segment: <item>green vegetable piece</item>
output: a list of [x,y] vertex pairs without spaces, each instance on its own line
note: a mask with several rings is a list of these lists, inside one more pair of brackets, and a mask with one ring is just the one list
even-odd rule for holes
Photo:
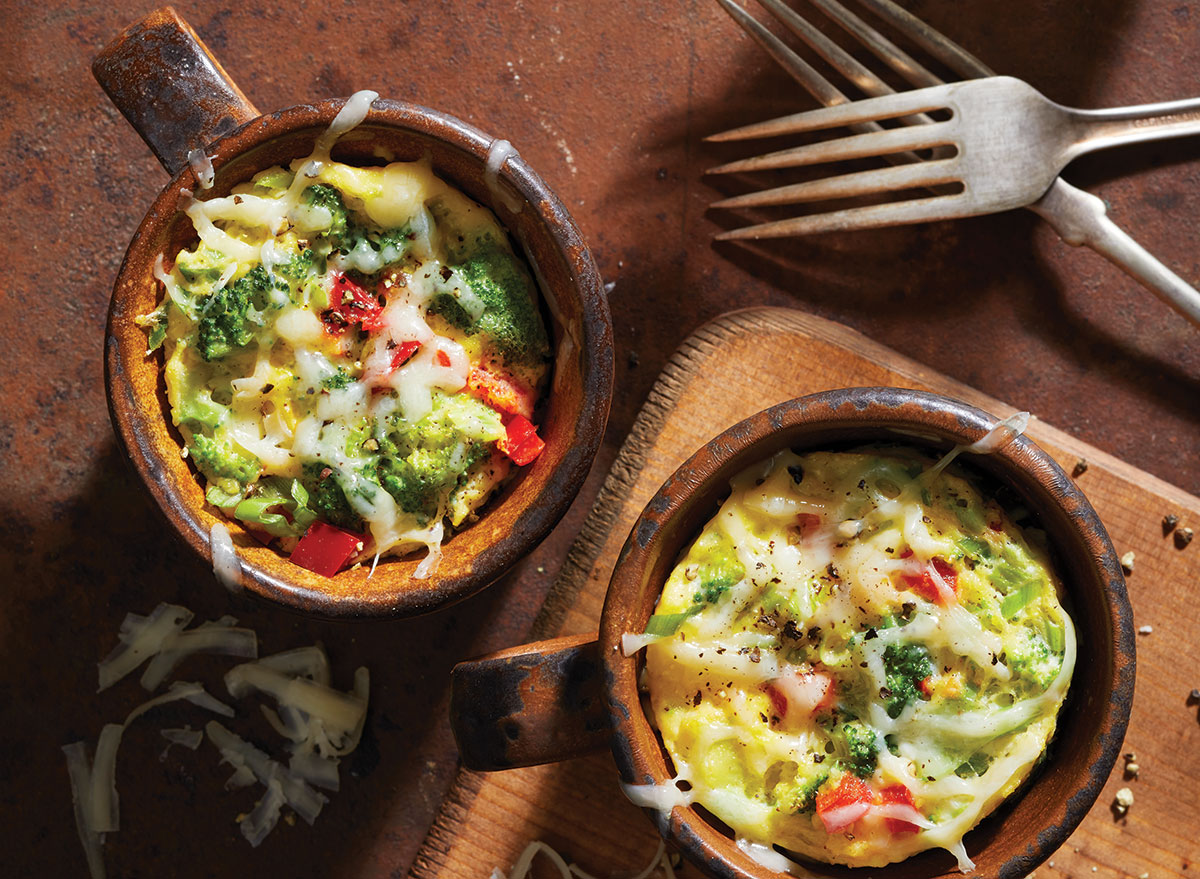
[[884,649],[883,660],[886,678],[886,686],[890,694],[887,698],[886,709],[890,718],[897,718],[912,701],[918,697],[919,682],[932,675],[934,670],[929,654],[925,648],[916,644],[890,644]]
[[977,752],[964,762],[955,770],[955,774],[962,778],[981,776],[985,774],[991,762],[991,758],[982,752]]
[[986,524],[982,510],[976,506],[969,504],[964,507],[953,503],[952,508],[964,530],[971,533],[977,534],[982,532]]
[[228,265],[229,259],[219,252],[200,244],[195,251],[181,251],[176,257],[174,266],[188,283],[207,282],[214,282],[220,278]]
[[333,186],[321,183],[312,185],[306,188],[302,195],[303,204],[326,209],[331,214],[331,224],[326,234],[331,240],[340,241],[346,237],[351,224],[348,211],[345,205],[340,192]]
[[240,501],[234,511],[234,517],[278,537],[302,535],[317,517],[315,512],[307,507],[308,493],[297,480],[289,480],[276,477],[271,477],[256,484],[254,494]]
[[378,239],[378,248],[385,267],[402,261],[407,258],[412,249],[416,236],[409,223],[403,227],[389,230],[383,233]]
[[261,471],[261,464],[257,458],[237,451],[229,441],[221,441],[197,432],[193,436],[188,446],[189,455],[204,475],[210,479],[231,479],[242,485],[251,484]]
[[260,310],[266,307],[271,283],[264,267],[258,265],[232,285],[206,297],[201,307],[197,335],[197,345],[200,355],[207,361],[220,359],[250,343],[262,325]]
[[1045,628],[1046,640],[1051,651],[1057,655],[1061,655],[1065,649],[1065,631],[1063,626],[1053,622],[1047,621]]
[[506,435],[498,413],[468,394],[447,395],[439,394],[434,397],[434,409],[419,422],[396,429],[379,440],[379,460],[373,472],[379,482],[405,512],[414,513],[420,522],[436,515],[444,497],[449,495],[467,478],[474,467],[489,457],[495,441]]
[[252,179],[252,183],[255,188],[264,190],[268,192],[288,189],[294,180],[294,175],[289,171],[281,167],[274,167],[256,174]]
[[302,475],[303,487],[309,495],[305,505],[314,511],[321,520],[348,531],[360,533],[365,530],[362,518],[349,503],[338,480],[335,470],[320,462],[305,464]]
[[180,424],[185,424],[193,428],[204,426],[211,430],[217,428],[225,419],[229,411],[227,407],[216,402],[213,398],[211,389],[203,387],[187,387],[182,397],[176,415]]
[[789,798],[788,805],[793,812],[801,814],[810,814],[815,811],[816,799],[819,790],[829,777],[828,771],[818,774],[799,786]]
[[735,557],[730,555],[718,557],[700,565],[698,573],[699,589],[692,597],[695,602],[715,603],[730,587],[740,582],[745,576],[744,566]]
[[1061,659],[1051,651],[1049,643],[1037,634],[1026,628],[1023,641],[1016,648],[1007,650],[1009,667],[1015,675],[1032,682],[1041,692],[1049,687],[1058,674],[1061,667]]
[[474,322],[451,293],[442,293],[435,297],[429,310],[442,316],[453,325],[470,334],[483,333],[489,347],[510,363],[537,365],[549,358],[550,350],[548,336],[536,303],[536,288],[518,259],[500,243],[492,241],[478,248],[465,262],[454,267],[470,289],[484,303],[484,311]]
[[960,550],[966,555],[978,560],[988,559],[992,557],[992,550],[990,544],[982,538],[966,536],[956,542]]
[[685,620],[704,609],[702,605],[694,605],[685,612],[668,614],[655,614],[650,617],[645,628],[645,634],[660,636],[668,636],[674,634]]
[[302,282],[315,272],[317,258],[315,252],[311,249],[307,249],[293,256],[288,262],[276,267],[276,271],[285,278],[292,281]]
[[348,373],[344,368],[339,366],[337,372],[322,379],[321,383],[324,388],[331,390],[344,389],[354,382],[355,378]]
[[207,502],[225,511],[231,511],[239,503],[242,498],[241,493],[232,493],[226,491],[216,484],[210,484],[206,491],[206,498]]
[[1001,613],[1006,619],[1011,620],[1032,601],[1039,596],[1042,584],[1038,580],[1027,579],[1014,590],[1010,592],[1002,599],[1000,607]]
[[149,327],[147,348],[146,352],[147,356],[157,350],[165,341],[168,325],[168,310],[171,304],[169,296],[152,312],[143,319],[138,320],[140,325]]
[[875,730],[856,720],[841,726],[840,731],[843,744],[846,750],[846,764],[850,771],[862,778],[868,778],[874,773],[878,760],[878,745]]

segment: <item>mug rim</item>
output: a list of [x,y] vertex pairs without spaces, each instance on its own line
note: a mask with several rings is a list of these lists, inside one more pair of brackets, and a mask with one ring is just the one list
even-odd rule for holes
[[[668,758],[640,698],[637,677],[644,664],[643,650],[627,658],[621,650],[622,634],[642,631],[678,554],[712,516],[731,476],[793,444],[795,435],[812,434],[805,448],[815,450],[834,442],[831,432],[876,434],[875,441],[917,442],[929,448],[973,443],[1000,420],[977,408],[947,396],[907,389],[871,387],[830,390],[787,401],[754,414],[709,440],[673,473],[641,511],[619,555],[600,616],[599,649],[605,668],[605,693],[613,728],[611,749],[623,784],[662,784],[673,779]],[[1102,622],[1111,624],[1111,671],[1106,705],[1087,745],[1086,772],[1075,771],[1070,778],[1070,795],[1050,804],[1056,820],[1025,832],[1029,844],[989,872],[974,875],[1011,879],[1023,878],[1064,843],[1095,803],[1119,755],[1132,705],[1136,660],[1132,612],[1117,556],[1096,511],[1062,468],[1029,438],[1023,435],[987,456],[973,456],[973,463],[992,475],[1022,492],[1041,492],[1035,512],[1044,521],[1051,512],[1041,504],[1049,501],[1064,514],[1057,531],[1067,522],[1080,538],[1069,571],[1064,557],[1055,561],[1068,598],[1098,600],[1103,604]],[[780,874],[753,859],[691,805],[648,811],[663,837],[675,841],[695,864],[720,879],[776,879]],[[906,879],[956,873],[930,864],[929,849],[883,867],[854,868],[790,856],[799,863],[843,876],[886,874]],[[1040,767],[965,836],[1004,820],[1045,775]],[[1022,486],[999,473],[1005,469],[1028,476]],[[1069,692],[1065,708],[1081,696],[1077,688]],[[1085,554],[1087,583],[1076,567]],[[1053,744],[1064,726],[1061,715]],[[691,518],[691,528],[677,524]],[[1084,591],[1099,586],[1099,595]],[[1078,664],[1072,683],[1080,680]]]
[[[581,391],[578,405],[564,409],[562,453],[519,512],[519,523],[473,556],[470,572],[451,578],[435,574],[421,582],[402,574],[393,587],[345,594],[328,591],[268,572],[239,553],[241,587],[272,603],[302,613],[330,619],[396,618],[424,614],[463,600],[496,581],[544,538],[568,509],[583,484],[604,435],[612,395],[613,365],[611,320],[599,270],[575,222],[559,198],[518,153],[512,153],[499,169],[490,201],[483,201],[515,243],[519,243],[555,327],[559,323],[550,291],[527,244],[516,234],[515,214],[504,205],[497,190],[514,191],[569,271],[570,283],[559,285],[580,303],[578,323],[559,328],[567,339],[553,338],[551,382],[543,399],[549,404],[558,385],[554,375],[569,355],[578,363]],[[186,195],[200,184],[195,170],[186,164],[161,190],[135,231],[118,271],[109,305],[105,335],[105,385],[110,417],[121,446],[169,526],[204,560],[212,564],[211,525],[218,521],[239,529],[238,522],[200,507],[197,514],[164,475],[169,465],[155,451],[149,435],[159,420],[170,434],[175,428],[158,401],[140,408],[127,373],[145,359],[143,330],[140,353],[121,305],[145,282],[139,267],[151,264],[156,251],[150,230],[170,228]],[[349,134],[379,128],[441,142],[484,170],[494,138],[455,116],[412,103],[378,97],[372,101],[365,117]],[[235,128],[205,148],[219,180],[222,168],[260,148],[311,129],[315,141],[346,103],[346,99],[333,98],[266,113]],[[486,505],[493,509],[525,473],[508,482]],[[408,557],[386,561],[387,568],[398,562],[409,567]],[[254,162],[256,171],[279,162]],[[377,577],[387,573],[382,559]]]

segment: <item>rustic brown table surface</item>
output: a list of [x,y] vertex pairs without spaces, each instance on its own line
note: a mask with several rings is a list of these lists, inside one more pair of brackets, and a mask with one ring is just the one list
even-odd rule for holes
[[[485,2],[300,4],[197,2],[178,6],[257,107],[269,110],[365,88],[446,110],[514,143],[572,210],[609,282],[617,348],[617,390],[606,442],[587,489],[562,525],[510,578],[472,600],[423,620],[365,625],[312,622],[229,596],[167,530],[121,457],[105,411],[101,358],[108,294],[125,246],[166,175],[90,77],[90,58],[151,4],[1,3],[0,202],[5,220],[0,433],[0,690],[0,811],[6,876],[81,876],[85,862],[75,838],[61,744],[94,736],[142,698],[133,680],[96,696],[95,662],[111,648],[122,616],[166,600],[188,604],[201,618],[233,613],[259,631],[264,652],[322,640],[343,686],[358,663],[373,669],[372,713],[365,740],[315,829],[283,825],[255,852],[241,839],[233,818],[253,804],[251,792],[227,792],[211,746],[158,761],[157,722],[130,731],[118,767],[123,829],[106,846],[111,876],[404,875],[457,764],[445,719],[447,669],[459,658],[521,641],[610,462],[660,368],[678,342],[704,321],[735,306],[786,305],[840,321],[921,362],[1020,408],[1191,493],[1200,492],[1200,333],[1090,251],[1069,249],[1029,213],[744,248],[712,246],[710,235],[733,219],[705,212],[709,202],[747,184],[705,181],[702,169],[745,153],[745,147],[706,145],[705,133],[811,106],[710,0],[646,3]],[[909,7],[1003,72],[1023,77],[1058,101],[1083,107],[1195,96],[1200,57],[1200,10],[1180,0],[975,0],[922,0]],[[1076,163],[1065,176],[1108,200],[1113,217],[1184,277],[1200,282],[1193,218],[1200,214],[1198,143],[1196,139],[1117,150]],[[196,661],[196,674],[219,690],[218,665]],[[163,709],[163,723],[204,720]]]

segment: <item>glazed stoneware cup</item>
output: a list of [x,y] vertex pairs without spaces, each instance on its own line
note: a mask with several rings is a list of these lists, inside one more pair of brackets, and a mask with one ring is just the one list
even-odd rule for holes
[[[495,212],[536,274],[555,351],[551,387],[538,425],[546,450],[489,503],[479,521],[448,539],[438,571],[426,580],[411,578],[420,559],[383,559],[370,579],[367,565],[325,578],[292,564],[281,553],[254,540],[237,522],[227,521],[241,565],[240,585],[249,592],[290,608],[326,617],[353,618],[417,615],[460,600],[493,582],[540,541],[564,513],[584,481],[605,429],[612,389],[612,338],[608,306],[598,271],[580,233],[561,202],[521,158],[511,153],[495,175],[486,168],[495,139],[451,116],[407,103],[377,98],[363,122],[336,142],[333,159],[359,165],[430,157],[436,174]],[[153,274],[154,260],[196,240],[189,220],[179,209],[186,190],[219,197],[263,169],[308,155],[345,100],[326,100],[261,116],[175,12],[166,7],[127,29],[97,57],[92,68],[99,82],[172,175],[135,234],[115,284],[108,319],[105,357],[108,400],[114,427],[135,469],[173,528],[201,555],[211,561],[210,529],[221,513],[206,504],[200,482],[180,454],[180,437],[172,426],[161,375],[161,355],[146,356],[146,333],[134,320],[153,309],[161,294]],[[216,183],[204,193],[186,155],[198,147],[211,157]]]
[[[643,632],[662,587],[679,557],[728,494],[730,478],[785,447],[800,451],[836,448],[867,442],[899,442],[938,455],[957,444],[972,444],[997,424],[996,418],[963,403],[927,393],[889,388],[862,388],[822,393],[780,404],[727,429],[688,459],[647,504],[622,549],[608,587],[598,638],[564,638],[518,648],[455,667],[450,715],[465,765],[486,770],[553,761],[610,745],[621,781],[628,784],[660,784],[674,777],[672,765],[643,708],[637,689],[642,653],[627,658],[620,649],[622,634]],[[1061,467],[1023,435],[989,455],[966,454],[958,459],[1015,491],[1046,531],[1077,630],[1080,658],[1048,757],[1023,787],[965,838],[979,879],[1022,879],[1066,840],[1097,798],[1120,751],[1132,700],[1136,664],[1132,615],[1116,554],[1094,510]],[[750,859],[702,808],[677,806],[669,811],[647,810],[662,834],[713,877],[779,877],[777,873]],[[904,879],[959,875],[953,856],[935,849],[880,869],[813,865],[820,875]]]

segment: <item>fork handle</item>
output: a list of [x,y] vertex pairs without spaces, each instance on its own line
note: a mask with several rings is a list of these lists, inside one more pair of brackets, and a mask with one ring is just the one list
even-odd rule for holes
[[1074,110],[1073,115],[1077,125],[1077,138],[1067,151],[1071,159],[1092,151],[1128,144],[1200,134],[1200,97],[1182,100],[1098,110]]
[[1146,250],[1107,216],[1105,203],[1098,197],[1072,186],[1060,177],[1031,209],[1049,223],[1067,243],[1075,246],[1086,245],[1118,266],[1194,324],[1200,327],[1200,293]]

